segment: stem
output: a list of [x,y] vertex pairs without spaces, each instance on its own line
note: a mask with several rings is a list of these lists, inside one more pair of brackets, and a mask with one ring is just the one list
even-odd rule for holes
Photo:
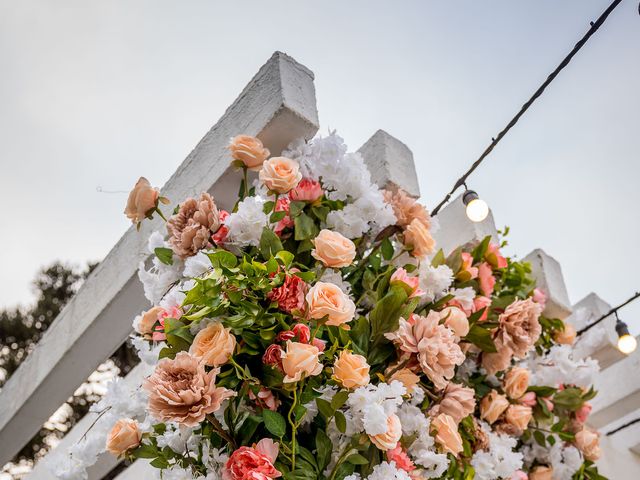
[[167,219],[162,212],[157,206],[155,209],[155,210],[158,214],[165,222],[166,224],[167,220]]
[[231,445],[233,450],[237,450],[237,446],[235,441],[224,429],[220,423],[213,414],[208,414],[206,417],[208,421],[212,424],[216,432],[225,440],[226,440],[229,445]]
[[339,467],[352,452],[352,449],[351,444],[348,444],[336,463],[329,477],[329,480],[334,480],[337,473]]
[[293,392],[293,402],[291,407],[288,413],[288,420],[292,430],[291,451],[291,471],[295,471],[296,447],[296,442],[297,424],[293,420],[293,411],[297,404],[297,384]]
[[249,194],[248,183],[248,170],[246,166],[243,166],[243,177],[244,183],[243,181],[244,189],[244,195],[245,199]]
[[312,342],[316,337],[318,333],[321,326],[320,323],[318,323],[311,336],[310,341]]

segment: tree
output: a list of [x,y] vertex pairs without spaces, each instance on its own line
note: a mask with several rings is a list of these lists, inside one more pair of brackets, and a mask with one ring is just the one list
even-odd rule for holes
[[[34,348],[43,335],[97,264],[90,264],[82,271],[57,262],[40,270],[33,283],[36,294],[36,300],[32,307],[19,307],[0,310],[0,389]],[[130,344],[125,343],[104,363],[98,369],[51,418],[13,460],[12,464],[28,465],[45,455],[55,441],[60,438],[80,419],[87,413],[91,405],[101,398],[101,386],[105,372],[124,375],[139,361]],[[8,471],[8,465],[2,471]]]

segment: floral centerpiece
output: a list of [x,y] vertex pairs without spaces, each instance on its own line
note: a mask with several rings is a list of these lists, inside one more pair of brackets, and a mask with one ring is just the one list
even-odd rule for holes
[[[230,160],[238,170],[239,197],[231,212],[220,210],[209,193],[182,200],[166,223],[166,231],[152,234],[149,248],[154,254],[152,265],[141,265],[140,276],[153,307],[136,317],[134,343],[153,370],[133,395],[142,407],[121,406],[112,410],[106,449],[129,460],[146,458],[164,479],[238,480],[297,479],[355,480],[482,479],[597,479],[598,434],[585,427],[594,391],[589,387],[598,364],[573,357],[574,328],[560,320],[544,317],[545,293],[536,288],[528,264],[504,257],[494,238],[446,254],[436,248],[431,232],[434,223],[425,208],[401,189],[382,190],[374,184],[360,154],[348,152],[341,138],[333,133],[326,137],[293,143],[280,157],[273,157],[257,138],[241,135],[230,141]],[[136,224],[159,212],[163,197],[143,178],[132,191],[125,214]],[[256,181],[250,182],[251,171],[259,172]],[[116,421],[116,411],[129,413]]]

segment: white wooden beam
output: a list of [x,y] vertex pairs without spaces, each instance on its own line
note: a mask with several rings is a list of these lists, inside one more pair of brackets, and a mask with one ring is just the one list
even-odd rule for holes
[[149,479],[156,478],[153,475],[154,468],[149,465],[149,460],[143,459],[138,459],[127,468],[115,477],[115,480],[134,480]]
[[432,233],[436,242],[437,248],[442,248],[446,256],[459,246],[469,246],[474,245],[481,241],[487,236],[491,236],[493,242],[498,243],[498,236],[492,212],[490,210],[486,219],[481,222],[474,222],[469,219],[466,214],[465,206],[462,201],[462,195],[459,195],[442,209],[435,218],[439,224],[439,229]]
[[[131,318],[147,306],[136,273],[138,263],[147,258],[146,247],[148,236],[163,227],[162,220],[158,218],[150,222],[145,221],[140,232],[131,227],[87,280],[76,296],[72,299],[49,329],[37,347],[9,380],[0,394],[0,464],[7,462],[28,442],[55,409],[60,406],[97,366],[125,341],[131,330]],[[294,138],[314,136],[318,123],[312,72],[283,53],[277,52],[260,70],[218,122],[204,137],[184,161],[162,189],[162,194],[176,202],[209,189],[223,202],[235,197],[228,195],[229,156],[226,146],[232,136],[242,133],[259,136],[275,155]],[[234,196],[237,182],[232,182]]]
[[522,260],[530,263],[532,270],[532,274],[536,281],[537,287],[543,291],[547,297],[544,311],[544,315],[550,318],[566,319],[571,313],[571,305],[559,262],[545,252],[541,249],[535,249]]

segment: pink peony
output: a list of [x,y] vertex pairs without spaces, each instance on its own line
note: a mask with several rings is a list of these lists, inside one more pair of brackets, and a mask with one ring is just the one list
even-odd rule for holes
[[490,243],[485,254],[485,258],[488,263],[494,268],[507,268],[507,262],[506,258],[501,255],[497,244]]
[[401,285],[405,290],[410,298],[422,296],[425,292],[419,289],[419,278],[409,276],[407,272],[404,268],[398,268],[393,274],[390,279],[390,283],[393,285]]
[[252,447],[244,446],[233,452],[226,464],[223,473],[223,480],[267,480],[281,477],[281,473],[273,466],[278,453],[278,445],[271,440],[267,439],[263,439]]
[[485,297],[490,297],[493,292],[496,281],[495,277],[493,275],[491,267],[488,263],[483,262],[479,265],[478,270],[479,285],[482,293]]
[[396,467],[407,472],[411,472],[417,468],[415,466],[407,454],[403,449],[401,443],[398,442],[395,448],[391,449],[386,452],[387,460],[390,462],[395,461]]
[[307,284],[300,278],[292,274],[286,274],[284,282],[281,286],[273,289],[267,294],[267,298],[278,303],[278,308],[288,313],[292,313],[295,310],[300,310],[304,309],[305,301],[305,297],[307,290]]
[[274,232],[278,235],[280,235],[284,229],[289,228],[294,226],[294,221],[290,218],[289,214],[290,204],[290,199],[287,197],[280,197],[277,201],[274,210],[276,212],[286,212],[286,216],[278,222],[274,228]]
[[309,178],[303,178],[294,189],[289,192],[289,198],[294,201],[302,201],[312,203],[320,199],[324,193],[319,182]]

